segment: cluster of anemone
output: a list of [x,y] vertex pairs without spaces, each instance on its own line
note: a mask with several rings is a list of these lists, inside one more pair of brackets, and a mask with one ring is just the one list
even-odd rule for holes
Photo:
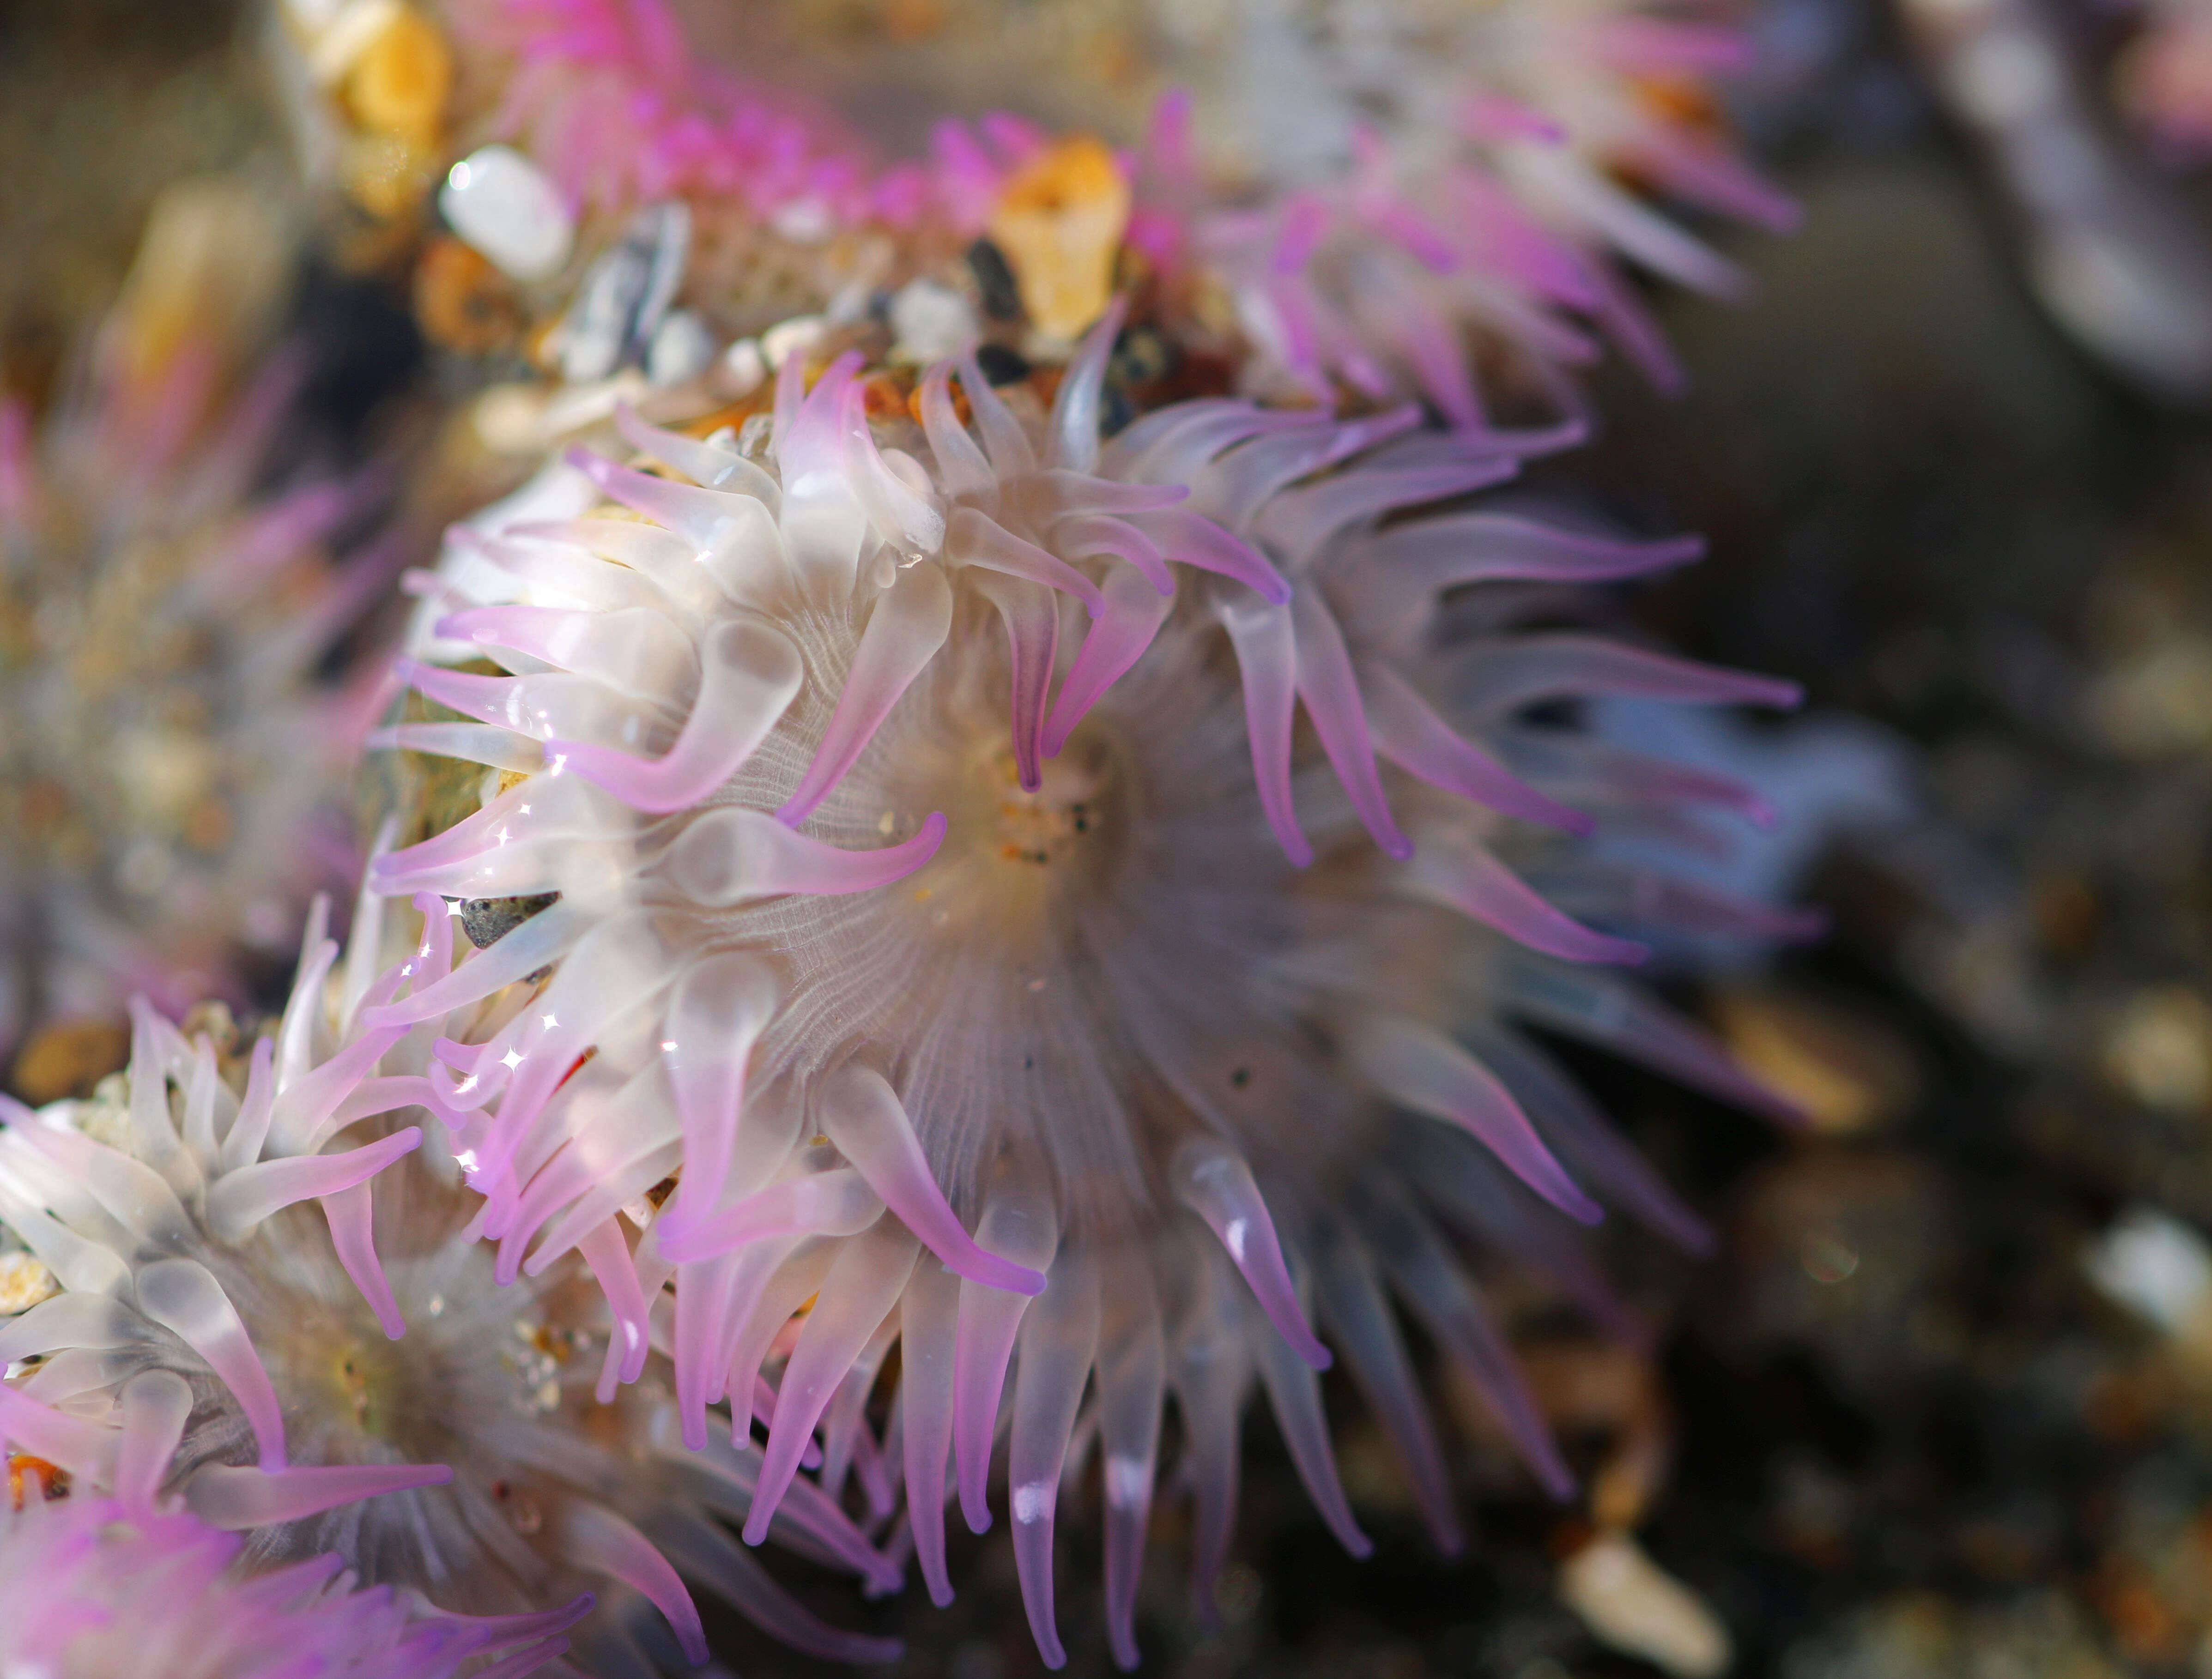
[[207,995],[239,996],[240,963],[282,956],[315,888],[343,882],[358,870],[343,781],[374,698],[332,658],[397,571],[387,546],[362,540],[384,492],[374,479],[290,472],[270,483],[271,444],[291,408],[301,368],[282,357],[234,381],[230,344],[171,322],[160,354],[118,355],[155,331],[124,310],[48,413],[0,393],[0,1050],[45,1021],[120,1015],[124,997],[143,989],[179,1008]]
[[[410,1096],[439,1117],[502,1280],[543,1277],[585,1256],[628,1353],[604,1367],[606,1395],[665,1349],[683,1446],[766,1435],[743,1536],[757,1543],[795,1498],[854,1505],[945,1600],[946,1502],[982,1530],[1001,1442],[1017,1562],[1036,1643],[1056,1665],[1051,1543],[1059,1492],[1096,1447],[1105,1486],[1109,1634],[1125,1664],[1167,1405],[1178,1412],[1201,1599],[1229,1543],[1242,1411],[1264,1389],[1316,1503],[1349,1548],[1365,1550],[1334,1470],[1316,1374],[1339,1354],[1398,1449],[1438,1543],[1460,1543],[1449,1482],[1397,1318],[1400,1304],[1482,1387],[1546,1487],[1564,1494],[1569,1476],[1472,1282],[1469,1248],[1496,1241],[1581,1276],[1571,1233],[1613,1207],[1693,1245],[1698,1227],[1522,1027],[1532,1024],[1608,1047],[1752,1108],[1777,1108],[1711,1042],[1616,973],[1644,955],[1632,924],[1759,925],[1758,909],[1599,863],[1572,836],[1754,801],[1740,787],[1633,755],[1542,718],[1586,696],[1787,704],[1783,685],[1527,620],[1554,610],[1561,586],[1644,574],[1692,557],[1694,542],[1612,540],[1468,501],[1555,438],[1429,428],[1411,408],[1341,419],[1219,399],[1171,406],[1103,439],[1098,401],[1119,319],[1109,316],[1067,369],[1048,414],[1025,388],[996,392],[970,359],[923,375],[906,413],[872,413],[854,361],[784,368],[772,410],[702,439],[620,421],[640,465],[581,452],[452,539],[403,673],[419,697],[380,745],[478,768],[480,809],[372,864],[368,888],[496,909],[487,943],[442,977],[360,1009],[364,1030],[408,1033],[450,1020]],[[1540,877],[1607,924],[1575,920],[1533,888]]]

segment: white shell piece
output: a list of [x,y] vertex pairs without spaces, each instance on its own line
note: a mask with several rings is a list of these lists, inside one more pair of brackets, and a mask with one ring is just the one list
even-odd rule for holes
[[570,257],[574,238],[574,221],[551,181],[531,161],[512,147],[495,143],[482,148],[454,164],[439,193],[439,209],[458,236],[510,277],[524,284],[545,280],[558,273]]

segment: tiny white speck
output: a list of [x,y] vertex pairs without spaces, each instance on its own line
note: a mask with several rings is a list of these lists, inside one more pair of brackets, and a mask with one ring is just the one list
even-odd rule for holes
[[676,1052],[678,1047],[677,1040],[662,1040],[659,1047],[662,1052],[672,1053]]
[[552,1029],[557,1026],[557,1021],[554,1014],[550,1012],[541,1016],[542,1026],[548,1030]]
[[502,1064],[510,1070],[520,1065],[522,1058],[519,1052],[512,1049],[502,1057]]
[[456,1162],[465,1173],[472,1173],[477,1169],[477,1158],[472,1149],[465,1149],[455,1155]]
[[1029,1525],[1051,1516],[1056,1497],[1057,1487],[1054,1482],[1039,1481],[1015,1487],[1012,1494],[1012,1512],[1017,1522]]

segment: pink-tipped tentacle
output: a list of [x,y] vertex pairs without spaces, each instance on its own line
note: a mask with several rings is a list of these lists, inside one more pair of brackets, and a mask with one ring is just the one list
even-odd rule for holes
[[846,1245],[827,1277],[789,1360],[779,1391],[758,1488],[742,1532],[746,1543],[757,1546],[768,1537],[769,1522],[798,1469],[801,1452],[841,1382],[895,1305],[914,1267],[918,1246],[912,1235],[893,1225],[882,1222]]
[[1437,1549],[1449,1557],[1464,1551],[1465,1534],[1453,1502],[1450,1476],[1393,1312],[1366,1255],[1346,1240],[1329,1247],[1316,1267],[1318,1300],[1345,1353],[1351,1377],[1400,1456],[1424,1521]]
[[656,703],[679,704],[691,696],[697,681],[697,659],[690,639],[665,615],[636,607],[606,615],[515,603],[472,608],[448,615],[434,627],[439,637],[539,660],[573,674],[588,676],[629,696]]
[[617,431],[633,448],[706,488],[752,496],[775,509],[781,494],[773,476],[735,452],[652,425],[641,419],[627,402],[617,404],[614,419]]
[[556,766],[564,755],[569,768],[638,809],[658,815],[691,807],[728,779],[757,750],[796,696],[805,676],[797,646],[784,633],[758,621],[739,620],[718,627],[704,651],[697,700],[674,743],[662,758],[648,761],[585,741],[553,740],[548,755]]
[[1116,1664],[1127,1671],[1139,1664],[1133,1616],[1154,1490],[1166,1379],[1164,1336],[1149,1260],[1108,1269],[1103,1280],[1097,1406],[1106,1507],[1105,1598],[1109,1645]]
[[1066,365],[1050,417],[1048,455],[1053,465],[1086,476],[1095,471],[1099,456],[1103,392],[1109,362],[1127,314],[1127,294],[1117,294],[1099,321],[1086,334]]
[[1107,609],[1091,624],[1078,654],[1060,686],[1042,736],[1040,749],[1046,758],[1057,756],[1072,732],[1097,702],[1134,665],[1157,636],[1173,607],[1172,596],[1157,591],[1134,567],[1117,566],[1109,571],[1103,587]]
[[[971,1530],[980,1534],[990,1525],[987,1492],[993,1445],[1006,1373],[1018,1329],[1030,1304],[1029,1297],[964,1280],[960,1286],[954,1355],[954,1442],[961,1506]],[[1057,1215],[1049,1197],[1035,1188],[1017,1185],[996,1194],[987,1202],[978,1230],[979,1241],[1011,1261],[1042,1270],[1051,1264],[1059,1245]]]
[[1042,784],[1042,761],[1049,684],[1057,656],[1060,617],[1054,596],[1039,586],[988,575],[978,582],[979,590],[998,608],[1010,647],[1010,706],[1013,749],[1018,783],[1024,791],[1035,791]]
[[373,1177],[420,1145],[422,1133],[418,1127],[410,1126],[366,1145],[337,1154],[284,1157],[262,1161],[222,1177],[208,1191],[207,1217],[210,1229],[223,1240],[235,1242],[281,1208],[367,1185]]
[[1054,1268],[1054,1287],[1030,1309],[1021,1326],[1009,1457],[1009,1496],[1017,1570],[1029,1624],[1042,1659],[1052,1670],[1066,1664],[1054,1608],[1052,1540],[1063,1464],[1097,1343],[1099,1323],[1098,1282],[1091,1266],[1082,1256],[1063,1256]]
[[1588,815],[1557,802],[1513,774],[1489,754],[1455,732],[1394,669],[1370,665],[1361,671],[1361,688],[1372,743],[1382,755],[1424,782],[1500,813],[1579,834],[1588,834],[1594,824]]
[[948,826],[943,813],[931,813],[916,833],[899,844],[868,852],[847,852],[791,830],[764,811],[726,807],[710,811],[692,824],[668,853],[665,867],[672,884],[696,900],[718,908],[787,894],[838,895],[878,889],[913,874],[933,858]]
[[856,648],[831,718],[813,758],[790,798],[776,811],[777,820],[794,827],[805,820],[850,770],[902,694],[943,646],[951,629],[952,592],[940,567],[925,562],[910,567],[878,599]]
[[1123,560],[1139,570],[1161,596],[1173,596],[1176,583],[1157,544],[1127,518],[1089,512],[1066,516],[1054,522],[1051,538],[1062,551],[1076,560],[1103,555]]
[[563,457],[611,499],[689,540],[700,550],[710,550],[724,543],[750,519],[744,506],[757,500],[750,495],[699,488],[619,466],[580,446],[568,450]]
[[939,480],[948,495],[968,501],[987,512],[995,512],[998,504],[998,477],[982,451],[960,421],[950,386],[951,365],[940,363],[927,373],[920,387],[920,406],[925,433],[937,463]]
[[1486,642],[1468,647],[1457,660],[1468,680],[1460,698],[1473,713],[1498,715],[1551,699],[1601,695],[1698,703],[1749,704],[1787,708],[1798,704],[1803,691],[1794,682],[1721,669],[1575,633],[1530,634],[1506,642]]
[[1290,611],[1286,606],[1231,598],[1217,603],[1217,615],[1230,636],[1240,668],[1249,737],[1258,793],[1267,823],[1291,862],[1300,869],[1310,865],[1315,855],[1298,825],[1291,794],[1291,752],[1295,718],[1297,649]]
[[581,1569],[607,1575],[639,1591],[662,1612],[687,1660],[695,1667],[705,1664],[709,1652],[696,1608],[678,1573],[663,1555],[635,1527],[603,1506],[579,1500],[567,1511],[556,1543],[562,1556]]
[[138,1270],[137,1280],[140,1306],[149,1317],[173,1332],[204,1360],[236,1398],[256,1437],[263,1470],[279,1471],[287,1463],[283,1408],[235,1308],[214,1276],[195,1260],[174,1258],[158,1261]]
[[1478,840],[1459,833],[1442,833],[1425,838],[1420,854],[1411,862],[1403,878],[1408,889],[1449,906],[1534,949],[1571,961],[1639,965],[1650,956],[1649,947],[1635,941],[1612,936],[1587,927],[1552,906]]
[[759,956],[735,951],[710,956],[694,966],[678,981],[665,1015],[661,1052],[684,1135],[685,1173],[674,1202],[663,1215],[663,1241],[698,1224],[720,1198],[728,1177],[743,1113],[747,1069],[753,1046],[778,1007],[781,990],[775,969]]
[[1404,1018],[1369,1015],[1347,1036],[1346,1051],[1358,1071],[1384,1095],[1408,1109],[1458,1125],[1485,1144],[1532,1190],[1580,1222],[1592,1225],[1602,1218],[1602,1209],[1581,1191],[1543,1143],[1517,1102],[1497,1077],[1442,1032]]
[[595,1397],[600,1404],[611,1403],[618,1380],[634,1367],[641,1372],[649,1349],[648,1306],[617,1219],[610,1217],[582,1235],[576,1245],[608,1302],[616,1329]]
[[202,1520],[219,1530],[238,1531],[294,1521],[369,1497],[451,1483],[453,1470],[443,1464],[341,1464],[314,1467],[266,1470],[213,1464],[198,1470],[185,1486],[185,1506]]
[[1077,597],[1093,618],[1104,608],[1097,585],[1058,556],[1012,532],[975,506],[956,508],[949,522],[944,555],[947,564],[957,569],[971,568],[1036,585]]
[[1350,1555],[1364,1560],[1374,1549],[1352,1516],[1337,1471],[1316,1372],[1299,1358],[1286,1341],[1262,1335],[1254,1338],[1252,1352],[1282,1436],[1304,1487],[1326,1524]]
[[1037,470],[1037,461],[1027,432],[981,372],[972,349],[957,359],[956,364],[967,399],[992,470],[1001,482],[1025,477]]
[[1170,1175],[1177,1197],[1201,1218],[1219,1240],[1275,1329],[1302,1361],[1317,1371],[1330,1368],[1332,1355],[1313,1333],[1299,1303],[1271,1215],[1247,1163],[1225,1144],[1212,1138],[1196,1138],[1179,1149]]
[[1413,855],[1413,845],[1397,827],[1382,787],[1359,688],[1340,627],[1317,591],[1305,590],[1294,597],[1290,605],[1295,648],[1296,686],[1326,753],[1364,825],[1387,855],[1401,859]]
[[373,1185],[365,1180],[323,1195],[319,1198],[331,1233],[334,1252],[390,1340],[398,1341],[405,1330],[404,1318],[374,1246]]
[[1132,515],[1128,521],[1159,549],[1167,559],[1226,578],[1257,591],[1265,600],[1279,604],[1291,599],[1291,586],[1269,559],[1256,548],[1213,520],[1184,507]]
[[143,1517],[155,1514],[155,1500],[166,1480],[194,1403],[190,1384],[178,1373],[154,1368],[133,1377],[124,1389],[120,1401],[121,1430],[114,1476],[114,1494],[126,1509]]
[[853,1064],[831,1076],[820,1088],[816,1112],[823,1130],[896,1216],[947,1266],[963,1276],[989,1286],[1033,1296],[1044,1291],[1045,1276],[1039,1270],[1007,1261],[980,1246],[964,1228],[936,1182],[905,1109],[886,1081],[871,1068]]
[[885,1202],[860,1172],[848,1168],[834,1168],[829,1171],[803,1173],[775,1183],[662,1237],[663,1249],[683,1264],[709,1259],[760,1243],[799,1235],[842,1237],[857,1234],[879,1221]]
[[931,1263],[915,1267],[900,1306],[902,1441],[908,1512],[915,1557],[933,1603],[941,1608],[951,1603],[954,1596],[945,1561],[945,1502],[955,1415],[956,1343],[962,1282],[955,1275]]

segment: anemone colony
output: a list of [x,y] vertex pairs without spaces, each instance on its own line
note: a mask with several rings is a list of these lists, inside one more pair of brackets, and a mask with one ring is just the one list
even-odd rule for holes
[[[64,1672],[110,1673],[116,1570],[221,1585],[174,1603],[179,1631],[234,1598],[241,1673],[270,1645],[337,1639],[362,1673],[520,1675],[555,1661],[625,1676],[705,1659],[698,1588],[814,1654],[866,1662],[896,1648],[817,1621],[751,1554],[762,1543],[888,1591],[912,1558],[933,1599],[948,1601],[947,1506],[980,1533],[1004,1510],[1036,1647],[1057,1667],[1053,1542],[1061,1488],[1100,1462],[1109,1642],[1125,1667],[1155,1494],[1188,1493],[1201,1609],[1231,1543],[1243,1412],[1264,1391],[1308,1491],[1348,1549],[1367,1549],[1335,1472],[1318,1374],[1339,1357],[1395,1448],[1437,1543],[1462,1536],[1400,1312],[1475,1383],[1547,1492],[1572,1482],[1473,1278],[1485,1250],[1593,1290],[1574,1233],[1614,1209],[1692,1247],[1700,1228],[1525,1030],[1603,1046],[1753,1110],[1781,1111],[1705,1036],[1622,979],[1647,930],[1776,930],[1773,915],[1596,856],[1590,833],[1695,828],[1700,807],[1758,809],[1747,789],[1620,750],[1577,724],[1585,699],[1787,705],[1790,688],[1588,633],[1583,589],[1690,561],[1694,540],[1627,541],[1499,498],[1526,461],[1576,441],[1579,398],[1548,370],[1590,352],[1575,315],[1649,349],[1613,253],[1700,282],[1725,271],[1617,183],[1616,166],[1715,206],[1778,218],[1773,200],[1636,82],[1729,63],[1732,39],[1638,5],[1484,8],[1464,34],[1407,13],[1387,43],[1318,37],[1350,100],[1394,52],[1437,58],[1345,176],[1223,197],[1199,142],[1206,107],[1171,104],[1138,160],[1004,119],[942,133],[931,164],[869,176],[684,54],[655,6],[481,6],[520,66],[501,119],[523,148],[455,178],[572,214],[534,161],[590,157],[611,198],[723,197],[794,239],[793,203],[877,230],[910,278],[966,306],[928,252],[953,252],[984,294],[948,355],[920,355],[913,311],[814,318],[775,340],[772,383],[672,379],[450,535],[419,598],[378,751],[395,786],[342,960],[316,911],[283,1015],[257,1037],[207,1014],[197,1036],[136,1005],[129,1067],[88,1097],[0,1114],[0,1211],[25,1312],[0,1322],[15,1511],[0,1546],[47,1548]],[[538,281],[586,317],[609,269],[566,224]],[[455,226],[510,260],[533,231],[477,201]],[[666,241],[663,296],[712,319],[706,284]],[[713,111],[612,96],[624,76],[657,77]],[[310,35],[343,27],[346,7],[292,7]],[[1130,372],[1148,342],[1179,372]]]

